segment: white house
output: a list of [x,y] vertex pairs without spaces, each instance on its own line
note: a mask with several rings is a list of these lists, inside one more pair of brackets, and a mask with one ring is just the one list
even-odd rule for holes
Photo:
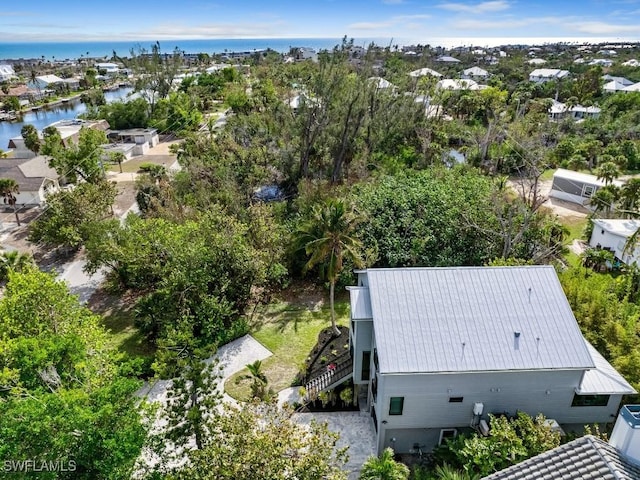
[[435,61],[445,63],[460,63],[460,60],[456,58],[451,56],[447,56],[443,55],[435,59]]
[[631,59],[629,60],[624,62],[620,65],[627,66],[636,67],[640,66],[640,61],[639,61],[636,59]]
[[0,82],[4,82],[16,77],[15,70],[14,72],[13,66],[5,64],[0,64]]
[[397,87],[387,80],[381,77],[370,77],[369,79],[368,77],[368,82],[372,85],[374,85],[376,89],[394,89]]
[[587,106],[577,105],[570,107],[564,103],[554,100],[549,110],[549,115],[552,120],[560,120],[566,118],[571,118],[575,120],[579,120],[587,118],[598,118],[602,110],[596,106]]
[[35,81],[31,81],[26,84],[30,87],[40,89],[45,89],[50,88],[57,84],[63,84],[64,80],[58,76],[51,74],[47,74],[49,75],[36,76]]
[[640,260],[640,247],[626,249],[630,237],[640,230],[640,220],[632,219],[592,219],[593,225],[593,229],[589,244],[592,248],[600,248],[612,251],[617,259],[626,264],[631,264]]
[[[605,185],[604,181],[594,175],[558,168],[555,173],[554,171],[552,185],[549,195],[551,197],[582,205],[584,206],[589,204],[590,199],[597,190]],[[615,180],[612,183],[617,186],[622,186],[623,182]]]
[[461,77],[463,79],[469,79],[477,81],[482,81],[486,80],[490,77],[490,73],[483,69],[475,66],[468,69],[466,69],[462,72]]
[[548,81],[557,80],[563,79],[569,76],[570,72],[566,70],[554,69],[547,69],[543,68],[533,70],[529,75],[529,81],[537,83],[543,83]]
[[42,156],[37,156],[29,159],[19,158],[4,159],[0,160],[0,178],[9,178],[15,180],[19,187],[20,193],[16,195],[16,205],[42,206],[46,201],[46,196],[59,190],[59,176],[55,170],[49,167],[47,159]]
[[607,68],[612,66],[614,62],[610,59],[605,59],[597,58],[590,61],[589,61],[588,65],[598,65]]
[[640,82],[633,84],[625,87],[621,90],[624,92],[636,92],[640,91]]
[[119,73],[119,68],[118,64],[105,62],[106,63],[95,63],[94,66],[98,71],[99,72],[103,71],[106,75],[114,75]]
[[608,74],[604,74],[601,78],[606,81],[615,81],[620,84],[627,86],[632,85],[634,82],[624,77],[614,76]]
[[410,452],[416,444],[428,451],[445,439],[473,429],[485,430],[489,413],[512,415],[519,411],[534,415],[541,413],[554,420],[566,431],[582,431],[585,424],[610,422],[617,412],[623,395],[636,393],[633,388],[583,337],[552,265],[520,267],[470,267],[371,269],[357,271],[358,285],[350,287],[351,323],[350,339],[353,362],[352,378],[363,410],[370,412],[377,434],[378,453],[390,445],[399,453]]
[[603,91],[607,93],[614,93],[620,91],[622,91],[629,85],[625,85],[615,80],[611,80],[603,85]]
[[437,82],[436,88],[444,90],[479,90],[480,86],[474,80],[466,79],[444,79]]
[[159,143],[159,136],[157,130],[152,128],[135,128],[133,129],[108,131],[107,136],[111,142],[118,144],[130,144],[134,145],[133,151],[133,155],[143,155],[147,153],[149,149],[155,146]]
[[533,58],[529,60],[528,61],[527,63],[531,65],[542,65],[547,63],[546,60],[539,58]]
[[293,49],[294,57],[296,60],[301,61],[310,60],[314,62],[318,62],[318,55],[316,51],[312,48],[306,47],[298,47]]
[[426,76],[431,76],[439,78],[443,75],[432,69],[426,67],[424,68],[419,69],[409,72],[409,76],[416,78]]

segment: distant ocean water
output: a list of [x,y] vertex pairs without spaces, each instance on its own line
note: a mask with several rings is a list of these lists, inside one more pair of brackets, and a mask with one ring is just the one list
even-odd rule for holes
[[[0,59],[39,58],[43,57],[47,60],[77,59],[85,56],[100,58],[105,56],[111,57],[113,52],[122,57],[130,56],[131,50],[138,51],[139,47],[149,51],[155,42],[147,40],[135,41],[93,42],[45,43],[0,43]],[[163,53],[170,53],[176,48],[187,53],[216,53],[248,51],[270,48],[279,52],[287,52],[292,47],[310,47],[316,49],[331,49],[342,42],[342,38],[268,38],[264,39],[213,39],[191,40],[163,40],[159,42]],[[387,45],[390,40],[380,39],[363,39],[354,40],[355,44],[364,46],[372,42],[381,45]]]
[[[96,58],[111,57],[113,52],[122,57],[130,56],[131,50],[138,51],[139,47],[150,50],[154,42],[149,40],[140,41],[82,42],[55,43],[51,42],[31,43],[0,43],[0,59],[41,58],[52,60],[76,59],[87,56]],[[170,53],[176,48],[187,53],[217,53],[247,51],[270,48],[279,52],[287,52],[291,47],[302,46],[317,49],[331,49],[342,42],[342,38],[254,38],[250,39],[211,39],[189,40],[162,40],[160,44],[163,52]],[[444,47],[467,46],[488,47],[504,45],[539,45],[553,43],[561,43],[583,44],[638,42],[640,38],[587,37],[477,37],[452,37],[448,38],[417,38],[407,39],[393,38],[355,38],[353,44],[366,47],[372,42],[381,46],[419,44]]]

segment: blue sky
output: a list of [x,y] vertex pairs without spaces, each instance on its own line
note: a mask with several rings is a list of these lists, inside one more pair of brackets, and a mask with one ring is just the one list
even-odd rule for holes
[[468,1],[464,0],[282,0],[278,1],[262,0],[157,0],[153,1],[109,0],[102,2],[87,0],[31,0],[27,2],[9,2],[5,0],[0,7],[0,42],[151,40],[215,38],[320,37],[393,38],[428,43],[433,39],[450,38],[530,37],[557,38],[611,38],[638,39],[640,35],[640,0],[541,0],[537,1],[513,0]]

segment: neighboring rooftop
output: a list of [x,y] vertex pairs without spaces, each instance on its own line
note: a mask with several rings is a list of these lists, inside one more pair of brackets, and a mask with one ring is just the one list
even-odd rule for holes
[[626,238],[636,233],[640,227],[640,220],[636,219],[594,219],[593,223],[599,227],[615,235],[622,236]]
[[[582,183],[586,183],[601,186],[605,186],[604,180],[596,178],[597,176],[585,173],[564,169],[559,168],[554,172],[553,176],[562,178]],[[622,186],[623,182],[614,179],[613,184],[617,186]]]
[[634,464],[609,444],[591,435],[587,435],[531,458],[520,463],[483,478],[482,480],[640,480],[640,466]]
[[522,267],[472,267],[371,269],[366,270],[381,373],[507,371],[561,369],[592,369],[596,367],[552,265]]
[[49,167],[47,159],[43,156],[37,156],[30,159],[14,159],[10,158],[0,160],[0,177],[13,179],[17,182],[21,191],[37,191],[41,186],[45,178],[53,179],[57,179],[58,175],[55,170]]

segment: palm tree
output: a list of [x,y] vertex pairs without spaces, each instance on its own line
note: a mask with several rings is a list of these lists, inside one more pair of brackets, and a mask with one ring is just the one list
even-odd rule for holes
[[606,186],[599,189],[593,194],[589,200],[589,204],[594,207],[596,213],[602,213],[605,218],[610,218],[613,207],[618,198],[618,190],[615,186],[611,185],[610,186]]
[[348,208],[343,200],[329,200],[323,205],[317,206],[313,209],[311,218],[302,224],[296,233],[296,239],[295,243],[299,250],[303,249],[308,259],[304,267],[305,272],[316,266],[320,266],[320,275],[327,278],[330,284],[330,301],[331,319],[333,330],[336,336],[340,335],[340,331],[336,325],[334,299],[335,301],[335,286],[340,274],[343,269],[345,260],[351,261],[356,267],[363,267],[363,262],[361,256],[362,242],[351,236],[362,219],[353,210]]
[[455,468],[445,463],[444,465],[438,465],[435,470],[435,480],[474,480],[480,477],[470,474],[469,473]]
[[7,281],[9,271],[22,272],[35,265],[33,258],[30,254],[16,251],[9,251],[1,253],[0,257],[0,281]]
[[394,460],[394,450],[387,447],[379,457],[371,456],[363,465],[359,478],[361,480],[407,480],[410,472],[407,466]]
[[14,212],[17,224],[19,226],[21,225],[16,207],[17,198],[16,195],[20,193],[19,190],[19,186],[14,179],[6,178],[0,178],[0,195],[2,195],[4,203],[9,205],[13,207]]
[[605,186],[611,184],[616,177],[620,175],[620,171],[618,167],[613,161],[608,161],[603,163],[597,167],[596,172],[597,179],[601,180],[600,179],[604,180]]
[[622,186],[620,192],[621,208],[626,211],[637,211],[640,204],[640,178],[631,178]]
[[267,388],[268,384],[267,378],[262,369],[262,364],[261,360],[257,360],[251,364],[247,364],[246,367],[250,374],[239,377],[238,380],[248,379],[252,381],[251,389],[252,397],[257,398],[263,401],[268,401],[273,397],[274,393],[272,389]]

